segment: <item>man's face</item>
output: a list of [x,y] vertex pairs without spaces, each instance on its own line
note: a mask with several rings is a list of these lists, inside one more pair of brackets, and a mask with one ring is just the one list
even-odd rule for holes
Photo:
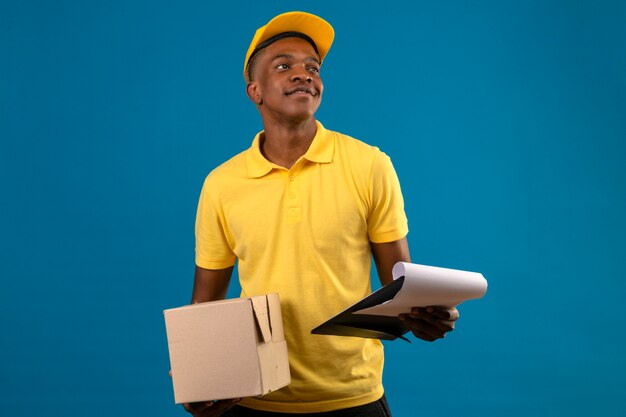
[[320,66],[319,57],[310,43],[303,39],[292,37],[274,42],[262,51],[255,64],[252,76],[253,80],[248,84],[248,95],[258,106],[263,117],[270,117],[280,120],[300,121],[310,119],[315,113],[320,105],[323,89],[323,85],[320,75]]

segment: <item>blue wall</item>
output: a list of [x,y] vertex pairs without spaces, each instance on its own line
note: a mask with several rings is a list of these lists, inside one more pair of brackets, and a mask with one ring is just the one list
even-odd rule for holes
[[278,12],[301,9],[322,15],[334,25],[338,36],[323,68],[325,98],[317,117],[327,126],[379,146],[392,157],[403,186],[410,225],[409,239],[414,262],[483,272],[491,284],[487,298],[462,305],[457,330],[442,342],[387,343],[386,390],[395,416],[429,415],[500,416],[618,415],[626,385],[624,282],[626,271],[626,5],[618,1],[538,1],[277,2],[141,1],[82,2],[2,1],[0,5],[0,355],[0,407],[2,415],[95,416],[166,416],[187,414],[173,403],[162,309],[189,303],[194,265],[193,226],[198,195],[205,175],[216,165],[248,146],[262,123],[246,97],[241,73],[243,57],[254,30]]

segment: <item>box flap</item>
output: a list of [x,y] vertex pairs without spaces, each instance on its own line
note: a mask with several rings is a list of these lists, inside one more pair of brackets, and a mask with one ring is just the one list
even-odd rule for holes
[[262,378],[262,388],[264,394],[277,390],[289,384],[291,381],[286,340],[281,342],[264,344],[258,345],[259,360]]
[[290,366],[289,368],[288,353],[287,342],[285,341],[274,343],[276,351],[277,362],[276,363],[276,385],[275,389],[278,389],[291,383]]
[[268,306],[269,308],[270,324],[272,332],[272,341],[276,342],[285,341],[280,302],[278,293],[272,293],[267,295]]
[[251,297],[250,299],[252,303],[255,318],[260,330],[263,342],[267,343],[272,340],[272,335],[270,323],[270,319],[268,309],[268,304],[267,297],[264,295],[262,296]]

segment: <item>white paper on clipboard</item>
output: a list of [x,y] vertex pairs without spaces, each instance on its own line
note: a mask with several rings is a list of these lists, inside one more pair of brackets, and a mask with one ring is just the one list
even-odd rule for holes
[[479,273],[401,262],[394,264],[392,272],[394,280],[402,276],[405,277],[402,287],[394,298],[378,305],[353,312],[356,314],[364,314],[388,316],[396,316],[400,314],[410,312],[412,307],[440,306],[445,307],[453,307],[466,300],[479,298],[485,295],[487,288],[487,280]]

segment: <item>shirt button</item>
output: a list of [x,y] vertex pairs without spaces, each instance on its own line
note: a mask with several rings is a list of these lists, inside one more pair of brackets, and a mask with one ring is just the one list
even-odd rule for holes
[[296,179],[295,175],[291,175],[293,176],[290,176],[289,180],[291,181],[295,181],[295,177]]
[[290,193],[289,198],[291,199],[295,199],[296,195],[295,193]]

